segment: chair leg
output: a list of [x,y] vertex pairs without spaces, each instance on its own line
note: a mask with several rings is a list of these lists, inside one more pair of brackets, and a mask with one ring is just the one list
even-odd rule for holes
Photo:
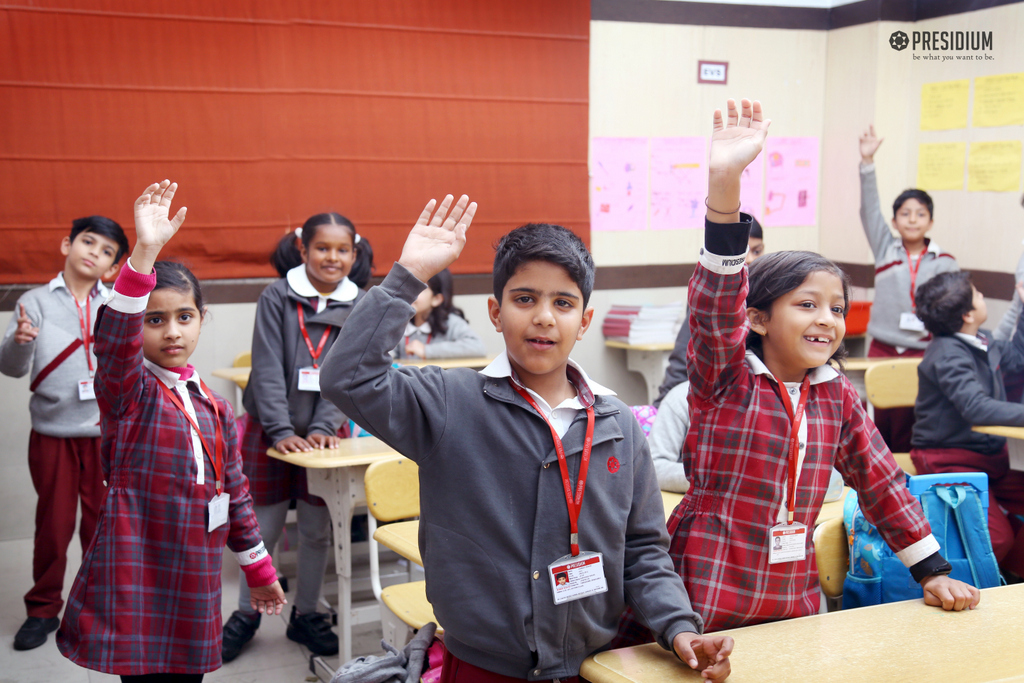
[[413,635],[413,629],[402,621],[387,607],[381,604],[381,621],[383,634],[383,638],[397,649],[402,649],[411,639]]

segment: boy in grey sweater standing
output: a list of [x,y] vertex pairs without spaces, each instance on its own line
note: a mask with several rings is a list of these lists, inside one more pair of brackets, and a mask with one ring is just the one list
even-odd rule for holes
[[68,546],[73,536],[79,499],[82,506],[80,537],[83,549],[90,544],[104,491],[100,457],[99,412],[91,381],[96,368],[91,336],[97,313],[109,292],[100,279],[115,276],[118,262],[128,249],[128,241],[121,227],[108,217],[94,216],[74,220],[70,235],[62,239],[61,252],[66,258],[64,268],[49,284],[31,290],[22,295],[0,346],[0,372],[15,378],[31,373],[29,467],[37,498],[33,560],[33,587],[25,596],[27,619],[14,637],[15,650],[30,650],[44,643],[48,634],[58,627]]
[[441,683],[504,681],[511,679],[574,681],[585,658],[610,643],[627,603],[651,628],[660,643],[708,679],[722,681],[729,675],[732,638],[699,635],[703,626],[669,557],[663,508],[646,440],[628,408],[608,390],[590,379],[568,355],[592,322],[593,260],[582,241],[563,227],[535,223],[512,230],[498,245],[494,268],[494,295],[488,302],[490,320],[505,339],[506,351],[484,370],[392,367],[388,352],[398,344],[424,282],[457,259],[476,208],[464,195],[454,207],[449,195],[434,214],[435,201],[428,202],[389,275],[355,308],[321,369],[322,393],[358,424],[419,464],[421,512],[420,539],[428,597],[445,632],[445,657]]

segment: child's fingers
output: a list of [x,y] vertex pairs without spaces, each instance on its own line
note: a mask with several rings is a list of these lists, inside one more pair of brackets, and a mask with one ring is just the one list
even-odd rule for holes
[[440,227],[445,221],[449,208],[454,200],[452,195],[448,194],[442,201],[430,222],[430,225],[436,227]]
[[471,224],[476,212],[478,206],[476,202],[472,202],[467,208],[460,222],[460,226],[465,230],[467,230]]
[[730,98],[727,102],[727,111],[728,127],[733,127],[737,125],[738,121],[738,113],[735,100]]
[[738,124],[743,127],[749,127],[753,117],[751,101],[749,99],[743,98],[741,101],[741,116]]
[[417,223],[418,224],[426,225],[429,221],[432,213],[437,203],[435,199],[430,199],[418,218]]
[[[24,305],[25,304],[19,303],[19,312],[20,310],[19,319],[19,323],[27,322],[31,323],[30,319],[27,315]],[[1019,285],[1017,289],[1020,289]]]
[[165,179],[164,183],[168,183],[167,187],[163,187],[163,191],[160,197],[160,205],[169,208],[174,195],[178,186],[176,182],[172,183]]
[[751,116],[754,123],[759,123],[763,122],[763,109],[760,101],[755,100],[752,104],[752,112]]
[[184,221],[186,216],[187,207],[181,207],[175,215],[171,222],[172,228],[176,231],[180,228]]
[[713,131],[715,132],[719,131],[723,129],[723,118],[721,109],[715,109],[713,116]]
[[468,195],[463,194],[452,208],[448,218],[445,223],[447,227],[450,221],[451,228],[457,225],[464,212],[469,201]]
[[140,196],[136,199],[135,204],[136,208],[149,204],[153,195],[159,187],[159,183],[154,183],[147,187]]

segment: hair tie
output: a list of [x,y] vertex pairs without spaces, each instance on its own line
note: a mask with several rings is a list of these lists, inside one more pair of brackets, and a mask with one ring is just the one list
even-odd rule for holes
[[294,231],[296,238],[301,239],[302,237],[302,229],[301,227],[297,227]]
[[738,205],[736,209],[730,212],[722,212],[714,209],[709,206],[707,196],[704,203],[707,209],[712,212],[717,214],[724,215],[730,215],[739,212],[741,207],[742,207],[742,203]]
[[355,235],[354,242],[355,244],[359,244],[361,240],[361,236],[357,233]]

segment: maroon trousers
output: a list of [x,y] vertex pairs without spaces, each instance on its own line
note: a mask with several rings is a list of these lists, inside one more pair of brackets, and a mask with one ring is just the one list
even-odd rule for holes
[[[507,676],[485,670],[467,663],[459,659],[445,648],[441,675],[439,683],[516,683],[526,680]],[[579,683],[579,676],[569,678],[555,679],[564,683]]]
[[985,472],[989,477],[989,495],[988,526],[994,553],[1001,567],[1020,576],[1024,576],[1024,524],[1015,516],[1024,514],[1024,472],[1009,469],[1008,455],[1006,449],[999,455],[984,455],[970,450],[949,448],[945,449],[914,449],[910,452],[912,461],[920,474],[956,472]]
[[[895,453],[905,453],[911,451],[911,439],[914,420],[914,407],[905,408],[875,409],[874,414],[874,423],[890,450]],[[923,357],[925,350],[917,349],[907,349],[901,354],[892,346],[873,339],[870,344],[867,356],[871,358],[888,357],[910,358]]]
[[59,438],[42,435],[32,429],[29,444],[29,470],[38,498],[36,513],[33,559],[33,587],[24,597],[28,617],[55,618],[63,607],[62,590],[67,561],[67,550],[74,534],[78,504],[81,499],[82,515],[79,533],[83,552],[91,542],[106,489],[103,485],[99,437]]

